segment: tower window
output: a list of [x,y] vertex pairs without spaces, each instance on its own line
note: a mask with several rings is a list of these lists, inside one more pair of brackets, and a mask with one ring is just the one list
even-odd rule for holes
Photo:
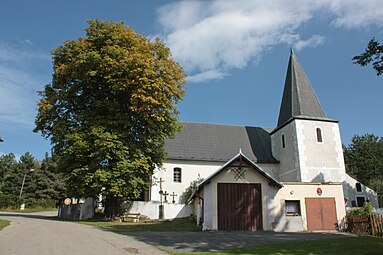
[[316,128],[316,132],[317,140],[318,143],[322,143],[323,142],[322,131],[320,128]]
[[355,185],[357,193],[358,192],[362,192],[362,190],[361,183],[356,183]]
[[175,169],[174,167],[173,176],[173,181],[177,183],[181,183],[181,168],[176,167]]
[[285,143],[285,136],[286,135],[282,134],[281,139],[282,144],[282,148],[285,148],[286,144]]

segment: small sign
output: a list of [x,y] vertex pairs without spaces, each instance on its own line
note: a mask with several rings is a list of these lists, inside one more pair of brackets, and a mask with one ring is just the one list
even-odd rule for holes
[[320,197],[322,194],[322,189],[321,188],[317,188],[317,193]]
[[70,198],[66,198],[64,201],[65,206],[66,205],[70,205],[71,203],[71,199]]

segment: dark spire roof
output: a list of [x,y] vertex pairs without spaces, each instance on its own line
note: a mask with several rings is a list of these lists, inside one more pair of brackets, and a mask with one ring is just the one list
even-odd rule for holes
[[330,121],[335,121],[327,118],[315,93],[310,82],[292,49],[291,51],[288,68],[286,76],[285,84],[278,122],[278,128],[293,118],[301,118],[325,120]]

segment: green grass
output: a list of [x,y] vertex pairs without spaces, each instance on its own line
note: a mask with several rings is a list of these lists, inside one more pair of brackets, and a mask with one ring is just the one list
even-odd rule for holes
[[23,213],[33,213],[38,212],[53,211],[57,211],[57,208],[50,208],[36,207],[34,208],[26,208],[23,210],[8,208],[6,208],[0,209],[0,211],[6,212]]
[[102,229],[111,231],[116,232],[142,232],[151,231],[156,232],[173,231],[201,231],[201,228],[197,226],[193,221],[187,218],[178,218],[173,220],[140,222],[135,223],[131,222],[112,222],[101,219],[97,220],[93,220],[81,221],[78,223],[94,226]]
[[176,255],[226,255],[231,254],[254,255],[355,255],[379,255],[383,254],[383,238],[366,236],[361,237],[344,238],[310,241],[306,241],[261,245],[250,248],[245,248],[232,251],[223,252],[179,253],[169,253]]
[[0,230],[4,228],[10,224],[10,221],[0,219]]

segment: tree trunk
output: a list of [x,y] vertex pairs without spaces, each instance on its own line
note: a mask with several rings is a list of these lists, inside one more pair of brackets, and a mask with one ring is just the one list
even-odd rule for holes
[[120,213],[120,202],[118,197],[107,196],[106,198],[105,205],[105,217],[109,219],[114,220]]

